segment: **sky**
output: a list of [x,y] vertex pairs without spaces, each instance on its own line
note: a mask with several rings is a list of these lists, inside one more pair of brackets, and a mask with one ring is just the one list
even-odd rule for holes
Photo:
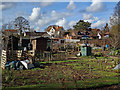
[[51,2],[14,2],[2,2],[0,5],[0,15],[1,13],[0,22],[0,30],[2,26],[2,25],[10,22],[16,20],[14,19],[20,16],[21,16],[28,20],[30,23],[31,28],[33,28],[37,31],[39,31],[43,32],[48,26],[52,25],[56,25],[63,26],[65,30],[70,29],[68,28],[73,28],[73,24],[74,25],[80,20],[82,20],[87,21],[91,23],[91,27],[94,28],[100,28],[100,29],[105,26],[106,23],[109,23],[109,19],[112,15],[115,7],[118,2],[119,1],[113,2],[103,2],[103,0],[92,0],[89,2],[77,2],[74,0],[70,0],[66,2],[56,2],[53,0],[51,0]]

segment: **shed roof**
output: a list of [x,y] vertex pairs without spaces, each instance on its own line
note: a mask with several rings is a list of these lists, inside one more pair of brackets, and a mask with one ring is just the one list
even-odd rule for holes
[[47,34],[47,32],[26,32],[26,35],[33,36],[41,36],[45,34]]
[[17,30],[13,29],[6,29],[3,31],[8,32],[17,32]]

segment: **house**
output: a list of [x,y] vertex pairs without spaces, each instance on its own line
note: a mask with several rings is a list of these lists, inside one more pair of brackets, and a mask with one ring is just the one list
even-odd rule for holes
[[88,29],[90,30],[85,31],[87,30],[80,30],[76,32],[76,34],[77,38],[82,40],[83,39],[98,39],[98,35],[97,35],[100,31],[100,29]]
[[86,39],[90,39],[90,36],[86,35],[83,35],[81,39],[84,39],[82,40]]
[[89,35],[91,39],[101,39],[100,29],[99,29],[95,28],[97,29],[92,29],[89,31]]
[[97,35],[100,40],[102,37],[100,33],[99,34],[99,31]]
[[110,33],[111,32],[106,32],[105,34],[104,32],[104,37],[109,37]]
[[80,40],[85,39],[96,39],[100,38],[100,35],[97,34],[100,33],[100,29],[91,29],[87,31],[85,30],[80,29],[82,30],[70,30],[65,32],[64,37],[66,39],[82,39]]
[[64,30],[62,26],[52,25],[50,26],[46,29],[46,32],[53,38],[58,38],[62,37],[62,34]]
[[102,31],[101,33],[102,33],[103,38],[109,37],[110,33],[109,26],[108,28],[108,23],[106,23],[106,25]]
[[67,39],[72,39],[72,37],[71,32],[66,31],[65,33],[64,31],[64,37],[62,38]]
[[81,37],[82,36],[78,35],[78,31],[72,30],[67,30],[69,31],[65,31],[63,35],[64,37],[62,38],[67,39],[80,39]]
[[109,28],[108,23],[106,23],[106,24],[103,31],[105,33],[110,31]]

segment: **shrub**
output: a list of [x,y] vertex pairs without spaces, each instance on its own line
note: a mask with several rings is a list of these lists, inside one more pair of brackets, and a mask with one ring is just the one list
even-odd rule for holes
[[8,83],[12,80],[13,76],[13,71],[11,70],[6,70],[4,71],[5,77],[5,82]]
[[103,53],[101,52],[96,52],[98,53],[94,53],[94,56],[101,57],[99,56],[103,56]]
[[119,55],[120,55],[120,50],[117,50],[114,52],[114,56]]

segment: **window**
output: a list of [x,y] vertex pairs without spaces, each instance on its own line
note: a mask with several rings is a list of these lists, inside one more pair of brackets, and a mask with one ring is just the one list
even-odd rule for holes
[[79,30],[78,35],[81,35],[81,32]]
[[64,43],[64,40],[61,40],[61,43]]

